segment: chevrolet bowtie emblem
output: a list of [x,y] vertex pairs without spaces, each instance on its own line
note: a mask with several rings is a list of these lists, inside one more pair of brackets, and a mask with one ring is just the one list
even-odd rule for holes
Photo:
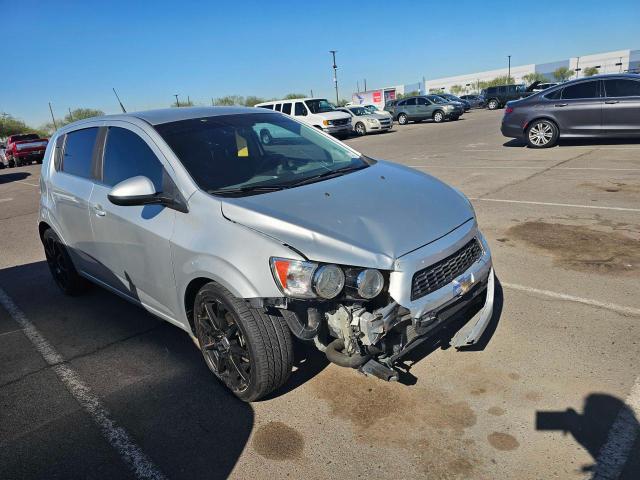
[[461,296],[470,290],[474,283],[474,277],[472,273],[470,273],[461,276],[454,280],[453,282],[454,296]]

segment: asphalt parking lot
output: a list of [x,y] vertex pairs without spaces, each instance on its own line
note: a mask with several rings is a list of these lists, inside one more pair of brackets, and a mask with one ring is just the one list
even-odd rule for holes
[[[459,188],[472,199],[480,225],[491,246],[498,280],[497,312],[482,344],[472,352],[427,347],[409,361],[410,371],[397,383],[386,383],[328,363],[319,352],[300,346],[290,383],[266,400],[247,405],[238,401],[214,379],[186,334],[97,287],[77,299],[61,296],[51,279],[36,230],[39,166],[0,170],[0,479],[43,478],[359,478],[579,479],[584,477],[640,479],[640,142],[572,141],[548,150],[532,150],[499,135],[500,112],[472,111],[456,122],[411,124],[386,134],[351,139],[346,142],[366,155],[397,162],[425,171]],[[24,327],[32,325],[60,357],[54,365],[45,360]],[[60,367],[73,374],[90,400],[84,403],[60,379]],[[115,430],[139,448],[127,450],[127,442],[108,440]],[[115,425],[96,422],[96,411],[107,413]],[[122,455],[132,456],[141,468],[132,472]]]

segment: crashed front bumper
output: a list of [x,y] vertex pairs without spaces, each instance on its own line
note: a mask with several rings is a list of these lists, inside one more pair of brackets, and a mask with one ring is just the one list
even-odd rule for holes
[[[480,339],[493,314],[494,286],[495,281],[490,250],[485,239],[478,229],[475,220],[470,221],[438,240],[405,255],[396,260],[393,271],[390,275],[389,294],[398,304],[408,310],[412,325],[418,336],[427,336],[434,330],[428,326],[443,324],[444,317],[449,318],[454,306],[456,312],[462,310],[486,290],[486,298],[480,313],[470,320],[470,324],[463,327],[453,339],[452,345],[458,347],[472,345]],[[448,284],[422,297],[411,300],[411,287],[414,273],[419,271],[458,251],[473,238],[477,239],[483,249],[481,255],[469,268]],[[462,281],[464,278],[465,288],[460,288]]]

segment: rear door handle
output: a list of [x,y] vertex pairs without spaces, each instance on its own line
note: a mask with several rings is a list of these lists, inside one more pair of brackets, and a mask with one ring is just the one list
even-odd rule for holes
[[558,107],[564,107],[569,105],[566,103],[562,103],[560,104],[556,104],[553,106]]
[[101,206],[102,205],[97,204],[93,206],[94,213],[98,216],[102,217],[106,215],[106,213]]
[[610,101],[605,101],[605,104],[616,104],[620,102],[616,100],[608,100]]

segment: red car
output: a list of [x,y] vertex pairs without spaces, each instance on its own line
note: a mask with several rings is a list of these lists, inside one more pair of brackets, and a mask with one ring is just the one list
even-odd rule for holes
[[41,138],[38,134],[33,133],[29,134],[11,135],[7,139],[5,155],[9,167],[20,166],[30,164],[34,161],[38,163],[42,163],[44,155],[48,142],[48,138]]

